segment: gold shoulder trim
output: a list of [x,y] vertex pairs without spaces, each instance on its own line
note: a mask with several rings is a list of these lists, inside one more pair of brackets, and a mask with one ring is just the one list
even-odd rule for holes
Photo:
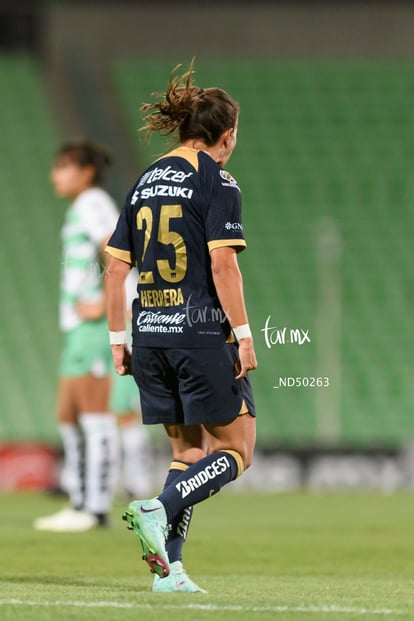
[[180,157],[188,161],[198,173],[199,166],[198,157],[199,150],[189,147],[180,146],[158,159],[157,161],[169,157]]
[[215,240],[208,242],[208,246],[210,253],[214,249],[222,247],[237,247],[238,251],[243,250],[247,245],[245,239],[226,239],[222,240]]
[[131,253],[128,251],[123,250],[112,247],[108,245],[107,245],[105,249],[105,252],[118,259],[131,265],[135,264],[132,260]]

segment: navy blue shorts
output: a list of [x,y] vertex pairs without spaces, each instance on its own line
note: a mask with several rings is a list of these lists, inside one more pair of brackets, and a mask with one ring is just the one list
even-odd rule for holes
[[205,424],[227,424],[240,415],[248,412],[255,417],[254,401],[249,379],[234,380],[237,373],[235,366],[238,356],[236,343],[228,343],[217,349],[177,348],[156,348],[134,347],[132,351],[132,371],[140,392],[143,424],[183,424],[188,425]]

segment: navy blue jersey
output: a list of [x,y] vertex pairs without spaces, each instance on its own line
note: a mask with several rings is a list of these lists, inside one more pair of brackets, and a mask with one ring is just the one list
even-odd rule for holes
[[147,347],[220,347],[229,336],[230,326],[220,305],[212,278],[210,252],[214,248],[228,246],[241,250],[246,246],[242,228],[240,190],[234,178],[220,167],[206,152],[180,146],[152,164],[138,180],[128,195],[116,227],[106,249],[109,254],[138,267],[139,273],[136,298],[133,304],[133,345]]

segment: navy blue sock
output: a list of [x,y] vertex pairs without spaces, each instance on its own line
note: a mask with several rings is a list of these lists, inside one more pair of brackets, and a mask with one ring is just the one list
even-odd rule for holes
[[[170,563],[177,561],[182,561],[182,548],[186,539],[193,511],[193,507],[191,506],[186,508],[172,519],[168,536],[166,542],[166,548]],[[164,491],[184,472],[192,465],[190,463],[177,460],[173,460],[170,465],[170,468],[164,486]]]
[[201,502],[219,491],[223,486],[236,478],[243,471],[243,463],[240,455],[234,451],[222,450],[207,456],[192,465],[178,476],[158,497],[165,507],[168,522],[172,523],[173,519],[187,508]]

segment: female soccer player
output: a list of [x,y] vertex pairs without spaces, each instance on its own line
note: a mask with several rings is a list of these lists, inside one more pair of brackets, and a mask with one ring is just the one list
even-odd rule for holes
[[[180,77],[171,76],[168,90],[160,100],[143,106],[147,133],[178,134],[178,147],[152,164],[140,177],[130,192],[106,251],[110,254],[106,275],[107,309],[114,365],[120,375],[132,372],[140,390],[143,420],[145,424],[163,423],[172,445],[172,460],[163,492],[154,499],[131,502],[123,517],[140,539],[146,561],[155,574],[153,591],[203,591],[186,574],[182,565],[182,545],[187,533],[193,505],[205,500],[239,475],[251,464],[255,441],[255,411],[247,372],[256,368],[257,363],[246,311],[237,255],[245,246],[241,216],[240,190],[234,178],[224,168],[236,144],[239,106],[226,92],[218,88],[198,88],[192,83],[193,65]],[[133,304],[133,338],[132,357],[125,343],[125,310],[123,284],[130,267],[136,262],[139,270],[138,295]]]
[[64,454],[63,482],[68,493],[71,507],[34,521],[34,528],[41,530],[64,531],[83,531],[106,522],[111,505],[117,474],[118,437],[115,418],[108,412],[112,362],[108,341],[102,278],[102,252],[116,224],[119,214],[111,198],[100,186],[111,159],[105,148],[86,140],[76,140],[65,143],[58,152],[51,173],[51,181],[58,197],[71,199],[72,203],[66,212],[62,231],[63,253],[61,279],[60,325],[64,338],[60,367],[57,413]]

